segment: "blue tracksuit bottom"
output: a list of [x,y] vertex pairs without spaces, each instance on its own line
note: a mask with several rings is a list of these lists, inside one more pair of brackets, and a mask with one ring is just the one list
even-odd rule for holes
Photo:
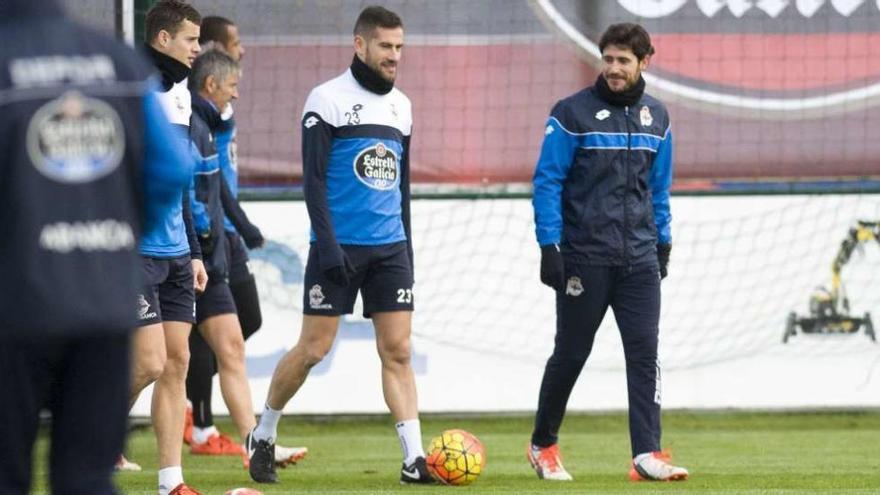
[[660,309],[660,279],[656,262],[635,266],[607,267],[579,265],[566,261],[566,288],[556,294],[557,324],[554,350],[546,365],[540,392],[532,443],[544,447],[556,443],[571,391],[591,351],[596,333],[609,305],[612,309],[622,338],[626,365],[632,455],[660,450],[661,423],[660,418],[660,373],[658,359],[658,328]]

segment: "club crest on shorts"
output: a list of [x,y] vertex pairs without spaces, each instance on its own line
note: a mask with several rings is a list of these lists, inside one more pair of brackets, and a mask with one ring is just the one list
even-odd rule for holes
[[143,320],[154,318],[158,315],[155,311],[150,312],[150,305],[143,294],[138,294],[138,319]]
[[374,145],[363,150],[356,157],[353,164],[355,174],[360,181],[372,189],[383,190],[389,190],[397,187],[399,182],[398,157],[396,153],[382,142],[378,142]]
[[28,154],[35,168],[46,177],[62,183],[84,183],[96,180],[113,172],[120,165],[125,149],[125,133],[120,117],[114,108],[101,100],[88,97],[76,91],[70,91],[43,105],[34,115],[29,124],[26,138]]
[[312,309],[331,309],[332,305],[328,303],[324,304],[325,297],[323,293],[322,288],[319,284],[315,284],[310,288],[309,293],[309,304]]
[[565,293],[568,295],[575,297],[580,296],[584,291],[584,289],[580,278],[576,276],[571,276],[567,281]]

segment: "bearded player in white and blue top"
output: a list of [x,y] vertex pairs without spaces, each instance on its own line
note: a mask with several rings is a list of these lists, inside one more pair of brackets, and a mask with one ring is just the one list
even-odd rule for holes
[[307,100],[302,117],[304,192],[312,228],[311,245],[305,274],[303,326],[298,343],[280,362],[274,374],[263,415],[248,442],[251,477],[258,482],[277,482],[273,451],[280,412],[304,382],[310,369],[328,353],[336,336],[341,315],[351,313],[358,291],[363,296],[365,316],[373,319],[381,361],[384,397],[395,419],[404,459],[400,478],[402,483],[430,483],[421,442],[414,376],[410,361],[413,267],[409,214],[409,143],[412,124],[410,100],[394,86],[403,43],[403,24],[396,14],[375,5],[362,10],[354,29],[355,56],[349,71],[313,89]]

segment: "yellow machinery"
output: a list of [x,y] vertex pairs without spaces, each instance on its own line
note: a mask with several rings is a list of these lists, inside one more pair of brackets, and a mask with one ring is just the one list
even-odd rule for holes
[[880,221],[858,221],[856,226],[850,229],[847,236],[842,242],[832,265],[832,273],[831,290],[821,286],[812,293],[809,302],[810,317],[799,317],[792,311],[788,316],[782,342],[786,343],[790,337],[796,335],[799,328],[802,333],[811,334],[847,334],[856,333],[863,327],[866,335],[876,342],[876,338],[870,313],[865,313],[863,317],[851,316],[849,304],[841,279],[841,269],[849,260],[854,250],[871,241],[877,241],[880,245]]

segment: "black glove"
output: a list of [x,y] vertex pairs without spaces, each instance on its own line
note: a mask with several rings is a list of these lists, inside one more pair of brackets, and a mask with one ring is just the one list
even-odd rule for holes
[[560,251],[557,244],[551,244],[541,247],[541,255],[540,278],[543,283],[557,291],[562,291],[565,285],[564,274],[564,262]]
[[201,250],[204,257],[206,257],[212,254],[215,246],[215,237],[209,232],[198,234],[198,239]]
[[659,267],[659,271],[661,280],[667,277],[668,273],[668,269],[667,269],[670,257],[671,249],[671,244],[657,244],[657,255]]
[[245,244],[248,249],[253,249],[262,247],[265,243],[265,240],[260,230],[255,226],[251,225],[251,228],[249,228],[245,231],[241,232],[242,239],[243,239]]
[[324,253],[319,256],[322,270],[326,278],[336,285],[343,287],[349,286],[351,276],[355,274],[356,270],[347,254],[337,245],[334,252]]

